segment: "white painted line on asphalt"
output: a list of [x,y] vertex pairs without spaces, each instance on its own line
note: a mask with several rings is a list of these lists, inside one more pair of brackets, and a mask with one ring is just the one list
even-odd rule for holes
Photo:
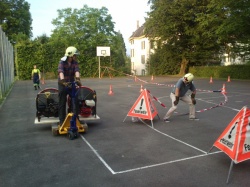
[[84,141],[91,149],[99,159],[106,167],[112,174],[116,174],[112,169],[105,161],[98,153],[91,145],[82,135],[80,135],[81,137]]
[[178,139],[171,136],[156,129],[146,124],[148,127],[157,132],[172,139],[181,143],[190,147],[199,151],[203,153],[207,153],[206,152],[189,144]]
[[202,151],[205,154],[189,157],[181,159],[174,160],[166,162],[156,164],[140,167],[127,170],[119,171],[117,172],[113,171],[113,170],[105,161],[91,145],[82,135],[80,135],[83,140],[91,149],[99,159],[109,171],[113,174],[120,174],[134,171],[139,170],[141,170],[154,167],[165,165],[178,162],[184,161],[196,158],[198,158],[215,154],[220,153],[223,151],[212,152],[214,153],[209,153]]
[[116,174],[120,174],[134,171],[139,170],[150,168],[160,166],[174,163],[188,160],[196,158],[198,158],[211,155],[219,153],[223,152],[222,151],[219,151],[215,152],[207,154],[207,153],[205,154],[194,156],[181,159],[173,160],[174,161],[165,162],[157,164],[150,165],[137,168],[127,170],[116,172],[114,173]]

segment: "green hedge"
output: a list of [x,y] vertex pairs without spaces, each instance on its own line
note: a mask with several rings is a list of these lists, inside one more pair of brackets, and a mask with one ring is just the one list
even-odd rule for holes
[[250,79],[250,65],[232,65],[230,66],[209,66],[201,67],[203,66],[195,67],[191,67],[189,68],[189,72],[194,74],[197,77],[204,77],[223,78],[228,78],[228,76],[233,79]]

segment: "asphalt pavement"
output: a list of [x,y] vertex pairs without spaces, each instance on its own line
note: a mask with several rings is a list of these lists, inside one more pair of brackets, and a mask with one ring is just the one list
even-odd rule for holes
[[[150,77],[140,77],[135,81],[133,77],[107,78],[84,78],[81,83],[97,92],[97,113],[101,120],[87,122],[89,131],[81,134],[79,138],[70,141],[66,135],[53,136],[51,130],[51,124],[38,125],[34,123],[36,112],[35,98],[39,90],[34,90],[31,81],[16,81],[10,93],[0,108],[0,185],[6,187],[31,187],[35,186],[44,187],[66,186],[83,187],[146,187],[150,186],[159,187],[209,187],[226,186],[230,187],[249,186],[250,181],[249,174],[250,162],[249,160],[233,165],[228,185],[226,184],[231,160],[226,154],[212,145],[243,106],[249,105],[250,97],[250,81],[244,80],[235,80],[231,77],[231,83],[223,79],[214,79],[212,84],[208,78],[195,78],[194,82],[198,91],[196,97],[197,102],[196,107],[198,121],[189,121],[188,116],[188,106],[180,100],[176,113],[172,116],[170,123],[164,123],[163,117],[171,105],[169,95],[173,86],[179,78],[172,77],[155,77],[152,81]],[[153,120],[153,128],[150,120],[143,120],[134,123],[128,113],[140,95],[141,86],[150,91],[152,102],[157,110],[157,114]],[[52,87],[57,88],[57,80],[45,80],[45,84],[41,85],[42,89]],[[221,90],[225,85],[226,97],[219,92],[210,92]],[[109,95],[111,87],[114,95]]]

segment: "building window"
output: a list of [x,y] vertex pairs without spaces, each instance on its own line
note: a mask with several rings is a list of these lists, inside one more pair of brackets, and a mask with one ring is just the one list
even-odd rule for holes
[[145,64],[145,55],[141,55],[141,63],[144,64]]
[[131,57],[134,57],[134,49],[131,49]]
[[145,69],[142,69],[141,71],[141,75],[144,76],[145,76],[146,72]]
[[134,44],[134,40],[132,40],[130,42],[132,46]]
[[145,49],[145,41],[142,41],[141,44],[141,49]]

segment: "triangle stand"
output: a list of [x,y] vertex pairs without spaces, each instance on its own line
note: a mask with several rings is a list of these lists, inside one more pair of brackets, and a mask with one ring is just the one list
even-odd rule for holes
[[226,183],[228,184],[231,173],[233,167],[233,163],[234,163],[232,159],[230,166],[230,169],[229,170],[227,179]]
[[[153,120],[150,120],[151,121],[151,124],[153,129],[154,128],[154,125],[153,125]],[[143,122],[143,120],[140,118],[140,121],[142,121],[143,123],[147,125],[145,122]],[[125,120],[126,120],[127,116],[124,118],[123,122],[125,122]],[[158,114],[157,114],[158,115]],[[159,117],[159,116],[158,116]]]
[[157,110],[155,106],[151,101],[150,95],[148,95],[148,92],[145,88],[141,93],[140,95],[136,101],[133,105],[132,107],[123,121],[123,122],[125,121],[127,116],[136,117],[142,119],[152,120],[151,121],[152,128],[154,128],[153,125],[153,118],[158,114]]

